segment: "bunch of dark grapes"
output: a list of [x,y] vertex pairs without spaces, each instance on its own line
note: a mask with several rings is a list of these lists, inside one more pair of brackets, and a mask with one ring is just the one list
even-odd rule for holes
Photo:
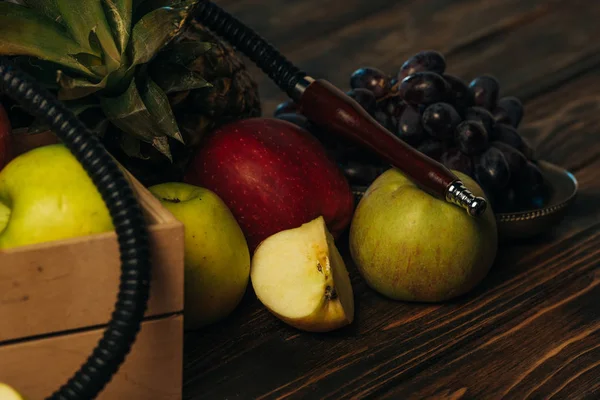
[[[395,75],[391,76],[376,68],[370,67],[359,68],[350,76],[350,89],[347,93],[384,127],[403,141],[449,168],[469,175],[481,186],[496,212],[507,212],[543,206],[547,199],[548,189],[529,142],[517,132],[524,115],[523,106],[519,99],[511,96],[501,97],[499,81],[491,75],[481,75],[468,83],[456,76],[446,73],[446,59],[437,51],[422,51],[409,58]],[[294,103],[286,102],[276,108],[275,117],[294,123],[308,130],[321,141],[342,168],[353,186],[367,186],[390,166],[376,155],[334,136],[326,134],[312,124],[296,110]]]

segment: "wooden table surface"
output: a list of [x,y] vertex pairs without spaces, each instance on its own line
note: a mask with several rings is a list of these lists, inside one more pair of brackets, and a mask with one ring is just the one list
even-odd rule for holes
[[[519,96],[527,105],[522,131],[537,148],[539,157],[573,171],[580,184],[580,192],[566,219],[552,231],[534,240],[502,246],[489,277],[472,293],[456,301],[435,306],[388,301],[367,287],[346,256],[354,286],[357,309],[355,322],[348,328],[329,334],[304,334],[278,321],[250,295],[229,319],[204,331],[187,333],[185,341],[184,399],[367,398],[428,399],[600,399],[600,39],[600,2],[596,0],[296,0],[223,0],[217,2],[277,45],[291,60],[312,75],[325,78],[347,90],[350,72],[361,66],[372,65],[393,73],[412,54],[423,49],[436,49],[447,55],[448,71],[467,79],[490,72],[501,80],[503,94]],[[253,69],[260,84],[265,116],[285,97],[263,76]],[[339,247],[348,255],[345,243]]]

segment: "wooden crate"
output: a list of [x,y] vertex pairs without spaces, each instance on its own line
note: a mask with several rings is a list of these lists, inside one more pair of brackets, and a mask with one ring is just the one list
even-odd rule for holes
[[[119,285],[120,265],[117,237],[114,232],[27,246],[0,252],[0,380],[13,386],[31,399],[45,398],[65,382],[87,358],[101,336],[114,308]],[[183,345],[184,227],[134,178],[126,173],[144,211],[149,227],[152,250],[152,277],[148,309],[139,336],[121,369],[98,398],[103,399],[181,399]]]

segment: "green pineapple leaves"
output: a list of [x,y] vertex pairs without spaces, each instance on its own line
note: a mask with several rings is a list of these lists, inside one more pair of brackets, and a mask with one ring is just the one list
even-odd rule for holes
[[157,125],[162,131],[166,135],[175,139],[182,143],[184,142],[183,138],[181,134],[167,96],[161,89],[149,76],[145,81],[145,83],[140,92],[145,105],[150,112]]
[[107,12],[107,16],[117,43],[118,48],[122,56],[125,53],[131,36],[132,10],[133,5],[131,0],[103,0]]
[[86,48],[89,51],[95,48],[95,44],[93,38],[91,38],[92,32],[96,36],[105,56],[105,63],[110,71],[118,68],[121,60],[121,55],[118,50],[112,35],[112,32],[100,0],[53,0],[57,4],[63,23],[76,41]]
[[128,90],[120,96],[114,97],[102,97],[100,103],[105,114],[114,125],[140,140],[150,144],[172,161],[168,139],[170,137],[182,142],[183,140],[166,95],[149,77],[132,80]]
[[208,43],[187,42],[183,41],[171,45],[156,58],[152,63],[150,68],[153,78],[165,93],[169,94],[171,93],[204,88],[213,86],[208,82],[201,75],[186,67],[212,48],[212,44]]
[[132,49],[132,67],[137,65],[146,63],[152,59],[156,54],[160,50],[170,42],[183,28],[191,9],[190,7],[175,8],[163,7],[152,11],[145,15],[133,26],[131,42]]
[[[0,1],[0,55],[18,56],[18,61],[32,66],[33,74],[51,90],[56,90],[59,98],[68,103],[72,109],[96,133],[102,136],[109,122],[125,133],[120,139],[122,149],[130,156],[141,157],[140,142],[148,143],[172,161],[170,140],[184,142],[168,97],[169,93],[211,86],[203,77],[185,67],[210,49],[210,44],[202,45],[184,42],[168,47],[171,41],[181,33],[198,0],[24,0],[26,6]],[[31,133],[45,128],[38,120],[28,128]]]
[[[62,65],[78,72],[90,78],[98,77],[91,70],[79,62],[73,55],[90,52],[72,39],[62,26],[32,9],[12,3],[0,2],[0,55],[17,55],[30,56]],[[91,55],[100,56],[99,52],[91,51]]]
[[58,98],[61,100],[73,100],[83,98],[96,92],[106,87],[108,75],[98,83],[95,83],[88,80],[69,77],[61,71],[58,71],[57,76],[57,81],[60,87],[58,94]]

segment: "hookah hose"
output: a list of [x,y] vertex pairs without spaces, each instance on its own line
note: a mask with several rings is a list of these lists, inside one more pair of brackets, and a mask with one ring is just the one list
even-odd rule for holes
[[122,272],[117,302],[110,321],[101,339],[87,360],[73,376],[48,399],[53,400],[86,400],[95,398],[103,389],[123,362],[136,338],[146,307],[149,294],[150,264],[148,233],[143,215],[132,190],[116,164],[95,136],[87,130],[81,121],[50,93],[4,58],[0,57],[0,90],[17,101],[32,115],[44,119],[51,129],[71,151],[89,175],[99,191],[110,213],[116,231],[121,257]]
[[293,98],[297,95],[297,84],[302,81],[306,74],[290,62],[272,45],[254,31],[215,4],[207,0],[200,2],[197,6],[194,16],[196,20],[220,36],[245,55],[252,61],[284,92]]

